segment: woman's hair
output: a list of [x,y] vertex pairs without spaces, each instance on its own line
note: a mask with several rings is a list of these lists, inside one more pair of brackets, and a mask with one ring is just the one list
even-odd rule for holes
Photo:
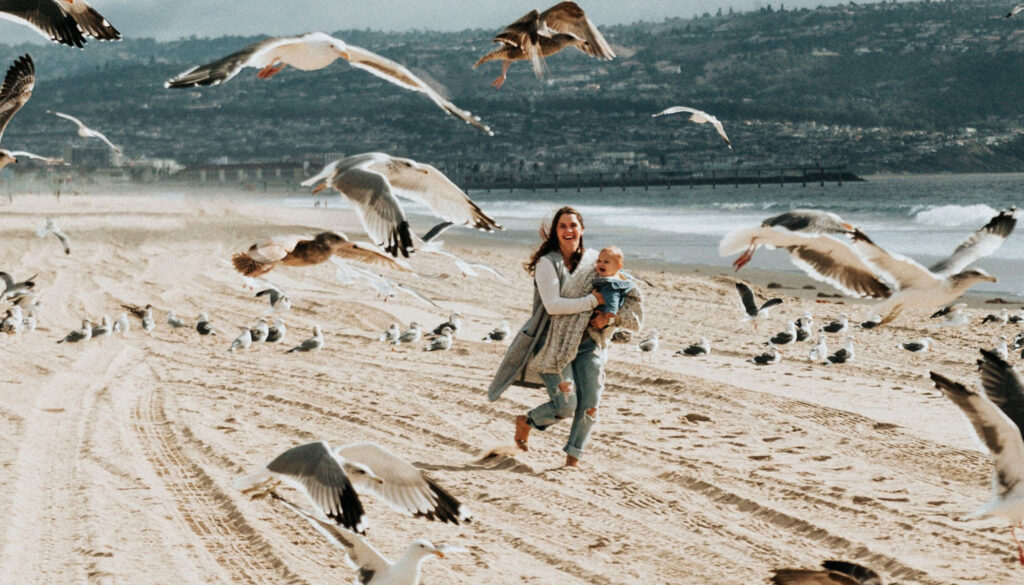
[[[569,206],[564,206],[555,212],[549,229],[545,230],[543,223],[539,231],[542,243],[532,255],[530,261],[524,264],[524,268],[529,274],[533,275],[538,262],[542,257],[551,252],[560,249],[557,233],[557,228],[560,218],[567,214],[576,215],[582,230],[584,226],[583,219],[579,211]],[[569,258],[566,266],[570,272],[574,271],[582,257],[584,249],[582,235],[578,247]]]

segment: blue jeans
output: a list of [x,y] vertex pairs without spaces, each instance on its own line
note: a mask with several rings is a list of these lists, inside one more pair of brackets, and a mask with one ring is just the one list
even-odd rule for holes
[[[563,450],[568,454],[578,459],[582,457],[583,449],[596,421],[596,412],[604,385],[603,352],[599,351],[597,344],[586,334],[578,349],[577,357],[559,374],[540,374],[545,384],[550,400],[527,413],[527,420],[530,426],[538,430],[543,430],[560,420],[572,417],[572,422],[567,443]],[[572,381],[575,387],[569,395],[563,393],[557,386],[562,381]],[[595,409],[595,417],[586,412],[591,409]]]

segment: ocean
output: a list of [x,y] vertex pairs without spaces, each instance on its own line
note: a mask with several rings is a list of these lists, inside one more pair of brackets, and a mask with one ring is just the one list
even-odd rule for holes
[[[587,247],[618,244],[630,258],[669,264],[728,267],[734,258],[719,258],[717,247],[722,236],[736,228],[757,225],[766,218],[794,208],[815,208],[833,212],[860,228],[885,249],[914,258],[926,266],[950,254],[960,242],[1003,208],[1024,204],[1024,174],[976,175],[876,176],[860,182],[816,184],[757,185],[650,188],[563,189],[559,191],[472,191],[469,196],[507,228],[501,232],[477,236],[534,245],[541,222],[548,223],[554,211],[565,204],[575,206],[585,218]],[[1020,227],[993,255],[975,263],[1000,279],[998,283],[979,284],[971,291],[1024,296],[1024,226]],[[749,267],[798,273],[784,251],[759,249]],[[410,203],[405,205],[415,232],[422,234],[433,224],[424,207]],[[314,199],[292,194],[281,202],[289,206],[312,206]],[[338,197],[334,195],[330,208],[336,209]]]

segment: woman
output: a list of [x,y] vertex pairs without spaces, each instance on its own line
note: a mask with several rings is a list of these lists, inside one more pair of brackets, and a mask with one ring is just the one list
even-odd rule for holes
[[[528,437],[532,429],[543,430],[559,420],[572,417],[569,437],[564,450],[567,454],[566,466],[577,466],[597,417],[597,411],[604,382],[604,352],[593,330],[604,328],[613,315],[603,313],[590,319],[591,312],[604,301],[600,293],[593,291],[594,268],[597,252],[583,247],[584,226],[581,214],[571,207],[563,207],[556,212],[549,230],[541,230],[542,243],[524,266],[534,277],[533,314],[512,342],[489,389],[489,399],[495,401],[510,384],[537,385],[536,362],[544,363],[542,371],[562,374],[539,374],[550,400],[515,419],[515,444],[524,451],[528,450]],[[639,331],[643,320],[642,297],[637,287],[627,298],[615,322],[618,327]],[[552,329],[551,315],[572,316]]]

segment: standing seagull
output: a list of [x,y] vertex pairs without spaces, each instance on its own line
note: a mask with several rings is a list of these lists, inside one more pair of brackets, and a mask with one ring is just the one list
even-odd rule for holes
[[510,325],[507,320],[503,320],[498,327],[490,331],[483,339],[485,342],[498,341],[503,341],[510,333]]
[[833,333],[833,334],[846,332],[849,326],[849,320],[847,314],[840,314],[839,319],[833,321],[822,327],[822,330],[827,333]]
[[414,321],[410,323],[409,329],[403,331],[393,343],[395,345],[399,345],[403,343],[414,343],[420,340],[422,335],[422,330],[421,325],[417,322]]
[[971,424],[977,436],[988,450],[995,467],[992,476],[992,499],[969,516],[975,518],[996,516],[1007,519],[1011,524],[1011,533],[1018,549],[1018,559],[1024,566],[1024,547],[1016,535],[1016,527],[1024,527],[1024,440],[1021,433],[1024,428],[1024,382],[1019,373],[1004,360],[989,351],[981,350],[982,358],[978,362],[984,394],[934,372],[929,373],[937,388],[958,406]]
[[757,365],[772,365],[781,361],[781,354],[774,345],[769,344],[768,353],[761,354],[752,358],[748,361]]
[[116,321],[114,322],[112,331],[115,333],[119,333],[122,337],[129,331],[130,327],[127,314],[126,312],[121,312]]
[[451,348],[453,340],[452,337],[453,330],[448,326],[443,326],[439,335],[433,338],[428,345],[423,348],[423,351],[441,351],[446,352]]
[[[7,126],[16,113],[24,106],[31,97],[34,86],[34,64],[30,56],[26,54],[16,60],[6,73],[3,84],[0,88],[0,141]],[[17,157],[10,151],[0,147],[0,169],[13,162],[18,163]]]
[[289,65],[303,71],[311,71],[323,69],[342,57],[353,66],[407,90],[422,93],[448,114],[460,119],[489,135],[494,135],[490,128],[469,112],[459,108],[405,67],[380,55],[345,42],[322,32],[313,32],[302,35],[289,37],[272,37],[253,44],[211,63],[192,68],[165,82],[165,88],[186,88],[215,85],[228,81],[246,67],[259,69],[257,78],[268,79]]
[[746,314],[741,321],[753,321],[756,329],[757,323],[757,319],[766,317],[769,309],[784,302],[779,298],[775,298],[767,300],[759,307],[757,306],[754,294],[748,285],[741,282],[737,282],[736,287],[741,299],[742,305]]
[[169,310],[167,318],[167,324],[171,326],[173,329],[184,328],[189,326],[177,316],[174,310]]
[[502,60],[502,73],[490,84],[496,89],[500,89],[505,81],[508,69],[514,61],[530,59],[537,79],[543,79],[547,69],[544,59],[570,46],[574,46],[589,56],[604,60],[614,59],[615,53],[597,28],[576,3],[567,1],[558,4],[542,12],[533,10],[505,28],[492,41],[502,45],[478,60],[473,67],[494,60]]
[[243,327],[240,335],[234,340],[228,351],[233,352],[239,349],[247,349],[251,347],[252,341],[251,330],[247,327]]
[[39,238],[45,237],[47,233],[52,233],[60,242],[66,255],[70,255],[71,251],[68,237],[55,222],[52,218],[46,218],[44,225],[37,229],[36,233]]
[[930,351],[933,340],[929,337],[924,337],[908,342],[901,343],[902,348],[913,353]]
[[217,335],[210,322],[206,312],[201,312],[197,318],[196,329],[199,334],[203,336],[212,335]]
[[364,585],[419,585],[421,565],[425,559],[434,556],[445,559],[445,553],[462,549],[454,547],[435,546],[427,540],[419,539],[410,544],[406,551],[396,562],[392,562],[383,557],[373,546],[357,534],[339,529],[333,524],[325,522],[309,512],[293,505],[277,495],[278,500],[307,521],[333,545],[343,551],[350,567],[358,572],[359,576],[358,582]]
[[823,362],[829,354],[823,331],[819,329],[815,345],[811,348],[808,354],[808,360],[816,363]]
[[652,330],[647,337],[638,344],[638,348],[642,356],[650,354],[652,357],[659,347],[659,335],[657,330]]
[[854,343],[854,339],[852,336],[848,336],[845,342],[844,346],[831,355],[829,355],[823,363],[824,365],[835,364],[842,364],[850,362],[854,359],[855,355]]
[[285,321],[281,318],[275,318],[273,326],[269,327],[266,343],[279,343],[283,342],[287,332]]
[[299,352],[307,352],[321,349],[324,344],[323,334],[319,325],[315,325],[313,328],[313,337],[304,340],[300,345],[291,349],[286,353]]
[[400,196],[427,206],[434,215],[444,220],[489,232],[503,228],[476,205],[465,192],[440,171],[431,165],[378,152],[355,155],[329,163],[316,175],[302,182],[302,186],[315,186],[313,194],[331,186],[352,203],[365,230],[372,240],[393,255],[400,253],[407,258],[412,245],[412,238],[407,219],[396,197]]
[[77,132],[79,136],[87,138],[95,138],[104,142],[118,155],[122,154],[121,148],[115,145],[102,133],[88,127],[81,121],[73,116],[59,112],[52,111],[48,110],[47,113],[69,120],[77,125]]
[[785,345],[794,341],[797,337],[797,330],[796,326],[792,321],[787,324],[787,330],[783,332],[778,333],[770,339],[771,343],[775,345]]
[[689,346],[681,350],[677,351],[674,355],[698,356],[710,354],[711,349],[709,341],[704,337],[700,337],[697,343]]
[[432,332],[433,335],[441,335],[446,327],[450,329],[453,335],[461,328],[462,322],[462,314],[457,311],[450,311],[449,320],[435,327]]
[[120,40],[120,33],[101,15],[84,0],[0,0],[0,18],[26,25],[45,37],[55,42],[75,47],[82,48],[86,42],[85,35],[98,40]]
[[56,343],[73,343],[90,340],[92,336],[92,325],[90,319],[84,319],[81,328],[70,332],[63,338]]
[[378,341],[384,342],[391,343],[395,342],[398,338],[401,332],[398,323],[392,323],[390,327],[386,330],[379,336]]
[[680,113],[690,113],[689,121],[699,124],[710,123],[724,141],[729,149],[732,149],[731,142],[727,135],[721,122],[714,116],[700,110],[682,106],[673,106],[651,116],[656,117]]

